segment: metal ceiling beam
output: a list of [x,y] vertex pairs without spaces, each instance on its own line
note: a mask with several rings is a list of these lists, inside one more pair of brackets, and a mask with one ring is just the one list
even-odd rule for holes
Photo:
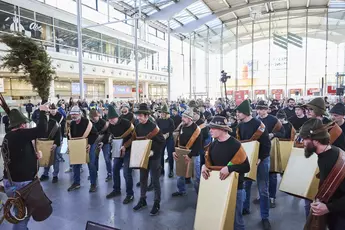
[[153,14],[149,16],[146,20],[167,20],[171,19],[174,15],[180,12],[192,4],[198,1],[199,0],[181,0],[177,2],[175,2],[175,4],[168,6]]
[[213,13],[213,14],[203,17],[198,20],[190,22],[181,27],[176,28],[173,32],[176,33],[189,33],[195,30],[203,25],[208,22],[218,18],[237,11],[248,7],[252,7],[265,4],[265,3],[280,2],[282,1],[280,0],[260,0],[262,1],[253,2],[246,4],[244,4],[230,8],[225,10],[221,10]]
[[[300,10],[307,9],[307,7],[293,7],[288,10],[284,8],[285,9],[276,9],[275,12],[281,12],[292,11],[296,11]],[[325,6],[313,6],[309,7],[309,9],[327,9],[327,7]],[[227,20],[224,20],[223,23],[229,23],[234,22],[238,19],[231,19]],[[246,16],[239,17],[238,20],[241,20],[250,18],[250,15],[246,15]],[[268,13],[264,13],[263,15],[269,14],[270,12]]]

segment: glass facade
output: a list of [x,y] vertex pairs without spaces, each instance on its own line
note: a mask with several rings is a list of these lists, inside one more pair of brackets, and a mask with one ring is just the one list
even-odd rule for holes
[[[40,41],[45,46],[47,50],[76,56],[78,44],[77,35],[77,26],[68,22],[38,13],[19,6],[16,6],[0,1],[0,33],[19,31],[27,36]],[[126,41],[87,29],[83,29],[82,34],[83,50],[83,58],[130,66],[134,67],[134,45]],[[139,47],[139,68],[143,69],[167,72],[167,58],[162,60],[166,55],[159,55],[159,52],[142,47]],[[162,31],[154,30],[155,36],[164,39],[165,35]]]
[[336,72],[345,73],[344,55],[345,51],[345,41],[343,37],[345,31],[344,9],[326,9],[304,9],[264,14],[259,18],[254,20],[250,18],[235,20],[225,24],[228,31],[224,32],[223,51],[224,49],[223,68],[232,76],[227,85],[228,93],[233,96],[236,91],[244,91],[250,98],[271,97],[294,96],[297,91],[299,95],[305,95],[332,94],[336,84]]

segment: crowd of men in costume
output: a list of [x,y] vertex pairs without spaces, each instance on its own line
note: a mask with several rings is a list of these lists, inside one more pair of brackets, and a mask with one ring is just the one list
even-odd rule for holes
[[[59,157],[63,137],[74,138],[85,137],[88,141],[87,149],[90,160],[88,164],[90,185],[89,192],[97,192],[99,153],[103,153],[107,174],[104,180],[113,182],[113,189],[105,198],[112,199],[121,195],[121,167],[126,187],[126,196],[122,203],[126,205],[134,201],[132,169],[129,167],[132,141],[146,139],[153,140],[147,169],[140,169],[140,197],[132,210],[138,211],[148,206],[146,195],[147,191],[154,190],[154,198],[150,215],[157,215],[160,209],[161,193],[160,177],[166,174],[170,178],[175,178],[174,165],[180,157],[187,163],[194,161],[195,178],[189,178],[178,176],[176,180],[176,191],[171,196],[178,198],[187,194],[186,183],[193,183],[196,193],[199,189],[200,177],[209,178],[210,170],[205,163],[205,151],[208,151],[208,165],[220,166],[219,177],[224,180],[233,172],[239,173],[234,229],[239,230],[245,229],[243,215],[250,215],[251,193],[252,181],[245,179],[244,174],[250,171],[250,165],[243,149],[241,142],[256,140],[260,143],[256,184],[258,188],[259,197],[253,201],[260,206],[261,221],[264,230],[271,229],[269,218],[270,208],[275,208],[278,183],[277,173],[270,173],[270,158],[271,142],[272,138],[294,139],[294,131],[300,134],[296,141],[304,146],[307,158],[316,151],[319,158],[321,184],[330,172],[339,154],[338,148],[345,150],[344,120],[345,108],[340,102],[330,109],[331,121],[326,116],[326,104],[323,98],[315,98],[306,104],[296,103],[291,97],[283,109],[274,100],[270,105],[264,101],[253,104],[247,99],[237,106],[227,110],[220,100],[214,108],[209,101],[191,101],[187,104],[183,102],[177,103],[127,104],[106,103],[101,105],[101,112],[99,106],[72,102],[67,106],[58,102],[58,108],[52,103],[49,108],[49,119],[44,115],[48,110],[45,106],[40,106],[36,129],[26,129],[25,125],[29,120],[17,110],[13,109],[9,115],[8,132],[5,137],[9,143],[11,162],[9,169],[17,186],[22,187],[38,173],[35,163],[36,152],[30,141],[40,137],[50,137],[54,142],[52,150],[56,156],[53,166],[52,183],[58,183],[59,167]],[[314,215],[328,214],[328,226],[330,230],[345,229],[345,182],[343,181],[328,203],[305,201],[306,213],[308,217],[310,209]],[[80,174],[83,165],[73,164],[66,172],[73,172],[73,183],[67,190],[71,192],[81,188]],[[120,157],[111,159],[111,139],[123,138]],[[328,132],[336,126],[340,127],[342,131],[331,143]],[[23,165],[16,154],[11,151],[26,154],[28,164]],[[13,193],[5,172],[5,191],[10,197]],[[175,152],[179,146],[190,150],[189,154],[182,156]],[[46,167],[41,177],[41,181],[49,180],[49,167]],[[165,149],[167,153],[169,172],[164,172]],[[22,145],[15,145],[14,139],[23,139]],[[18,224],[26,227],[29,218]],[[68,113],[64,114],[58,110],[68,108]],[[257,116],[253,117],[252,109],[256,110]],[[48,126],[47,132],[38,132]],[[178,137],[174,140],[174,132]]]

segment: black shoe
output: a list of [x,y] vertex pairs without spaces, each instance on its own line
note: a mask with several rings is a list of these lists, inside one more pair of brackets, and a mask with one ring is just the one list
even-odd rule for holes
[[54,178],[53,176],[52,183],[57,183],[58,181],[58,177],[56,175]]
[[140,183],[139,181],[136,185],[136,187],[140,187]]
[[127,195],[125,199],[123,200],[123,204],[127,204],[131,203],[134,199],[134,196],[132,195]]
[[253,204],[260,204],[260,198],[257,198],[253,200]]
[[173,171],[170,171],[169,175],[167,176],[170,178],[174,177],[174,175]]
[[112,180],[112,176],[110,175],[107,176],[105,181],[108,182]]
[[174,192],[173,194],[172,192],[172,197],[175,197],[184,196],[187,194],[184,192]]
[[90,186],[89,193],[93,193],[97,191],[97,185],[93,184]]
[[243,216],[251,214],[250,213],[250,211],[246,209],[243,209],[242,214]]
[[113,198],[117,196],[120,196],[121,194],[121,192],[112,191],[112,192],[107,195],[106,198],[109,199]]
[[76,190],[80,188],[80,184],[76,184],[74,183],[68,188],[68,192]]
[[153,191],[154,188],[153,187],[152,181],[148,187],[147,186],[147,191]]
[[43,175],[40,177],[40,181],[43,181],[41,182],[49,180],[49,176]]
[[270,198],[270,208],[275,208],[276,207],[276,203],[274,198]]
[[146,199],[142,198],[141,197],[138,203],[133,209],[134,211],[138,211],[147,207]]
[[264,230],[271,230],[271,226],[269,220],[267,219],[262,219],[262,223],[263,227]]
[[154,216],[158,214],[160,209],[160,203],[157,201],[155,201],[151,211],[150,214],[152,216]]
[[191,178],[186,178],[185,180],[185,184],[191,184]]

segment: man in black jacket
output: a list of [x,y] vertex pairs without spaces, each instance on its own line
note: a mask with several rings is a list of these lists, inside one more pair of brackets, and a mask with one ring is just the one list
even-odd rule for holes
[[[55,140],[51,148],[51,151],[53,155],[54,153],[53,176],[52,183],[57,183],[58,181],[59,168],[60,164],[59,157],[61,150],[61,145],[62,139],[61,128],[59,124],[53,119],[49,119],[48,126],[48,132],[46,137],[51,140]],[[49,174],[50,166],[44,168],[44,172],[40,178],[41,181],[45,181],[49,179]]]
[[[250,171],[250,167],[249,162],[244,149],[239,141],[238,141],[227,133],[231,130],[227,124],[225,117],[215,116],[209,124],[211,135],[215,139],[211,144],[209,148],[208,157],[206,160],[206,163],[211,166],[222,166],[222,169],[220,171],[219,176],[221,180],[225,180],[229,176],[231,172],[238,172],[239,174],[235,214],[234,226],[234,230],[240,230],[245,229],[243,217],[242,213],[244,198],[245,200],[245,193],[243,185],[244,179],[244,174]],[[210,170],[205,164],[202,167],[202,176],[206,179],[208,179]],[[243,162],[234,162],[241,158],[244,159]]]
[[289,119],[295,115],[295,100],[293,98],[289,98],[287,101],[287,107],[282,110],[285,112],[285,113],[288,119]]
[[[111,181],[112,177],[112,171],[111,158],[109,140],[109,136],[106,131],[107,131],[109,123],[106,121],[100,118],[100,115],[98,111],[94,109],[91,109],[89,114],[91,122],[92,122],[94,127],[96,128],[98,135],[98,144],[97,142],[98,153],[102,150],[105,162],[107,173],[106,182]],[[99,154],[96,154],[96,159],[97,169],[98,171],[99,158]],[[104,137],[101,139],[99,138]]]
[[[305,151],[305,155],[308,159],[312,154],[316,153],[318,157],[318,161],[320,182],[321,189],[324,182],[329,179],[328,177],[332,170],[338,160],[339,154],[342,154],[341,165],[334,175],[341,174],[340,170],[344,163],[344,152],[338,148],[330,144],[330,136],[327,130],[319,119],[312,118],[304,124],[301,129],[300,135],[303,139]],[[345,225],[345,180],[343,179],[337,187],[334,187],[336,183],[331,183],[332,180],[328,181],[330,185],[327,188],[327,193],[335,189],[335,191],[330,198],[327,203],[321,202],[317,200],[311,203],[311,211],[314,216],[322,216],[326,215],[327,226],[329,230],[343,230]]]
[[108,110],[109,126],[107,131],[111,145],[112,140],[116,138],[120,138],[124,141],[122,141],[121,153],[120,157],[114,157],[113,172],[113,180],[114,184],[113,187],[113,191],[106,196],[107,199],[113,198],[121,195],[121,182],[120,171],[123,165],[123,175],[125,179],[126,185],[126,197],[123,202],[123,204],[127,204],[133,201],[134,197],[133,186],[132,170],[129,166],[130,158],[130,154],[133,135],[135,135],[134,126],[131,122],[126,119],[119,117],[115,109],[112,105],[108,105]]
[[[149,170],[151,176],[154,189],[154,204],[150,213],[150,215],[157,215],[160,209],[161,192],[160,181],[159,181],[161,166],[161,153],[163,148],[165,144],[165,140],[161,131],[151,137],[152,142],[151,149],[151,154],[148,165],[148,169],[140,169],[140,181],[141,197],[137,205],[133,208],[135,212],[138,211],[146,207],[147,207],[146,198],[148,176]],[[149,115],[151,112],[146,103],[139,104],[139,108],[136,112],[139,123],[135,129],[136,135],[138,138],[147,136],[153,131],[158,128],[155,123],[149,120]]]
[[[17,191],[24,187],[34,180],[37,174],[37,161],[40,156],[35,150],[32,141],[38,138],[43,138],[46,136],[47,124],[47,119],[46,112],[48,112],[48,106],[44,105],[39,106],[40,114],[40,120],[37,127],[33,128],[26,128],[27,124],[30,120],[23,115],[18,109],[12,109],[9,114],[10,126],[9,125],[10,131],[5,135],[2,148],[2,153],[4,157],[4,162],[8,166],[9,173],[5,167],[4,172],[4,185],[5,191],[8,197],[12,197],[15,195],[14,191]],[[27,217],[14,226],[14,229],[27,229],[27,227],[30,217]],[[12,184],[9,178],[9,174],[12,180]]]
[[169,171],[169,178],[172,178],[174,174],[173,171],[173,166],[174,160],[172,154],[174,149],[174,145],[173,132],[175,129],[174,121],[170,118],[168,108],[166,104],[164,104],[160,112],[160,116],[161,117],[156,120],[157,124],[166,140],[166,144],[162,150],[161,165],[162,169],[161,173],[163,176],[165,171],[164,168],[164,158],[165,148],[166,148],[168,153]]
[[[257,174],[257,184],[259,192],[260,198],[260,210],[263,228],[265,230],[270,230],[271,226],[269,220],[269,194],[268,187],[269,181],[270,159],[270,155],[271,143],[267,129],[263,123],[259,120],[251,116],[250,104],[248,100],[244,100],[236,109],[236,112],[239,123],[237,130],[237,139],[241,141],[252,140],[256,140],[260,143],[259,150]],[[246,198],[244,202],[243,210],[243,214],[250,214],[250,198],[252,181],[245,181]]]

